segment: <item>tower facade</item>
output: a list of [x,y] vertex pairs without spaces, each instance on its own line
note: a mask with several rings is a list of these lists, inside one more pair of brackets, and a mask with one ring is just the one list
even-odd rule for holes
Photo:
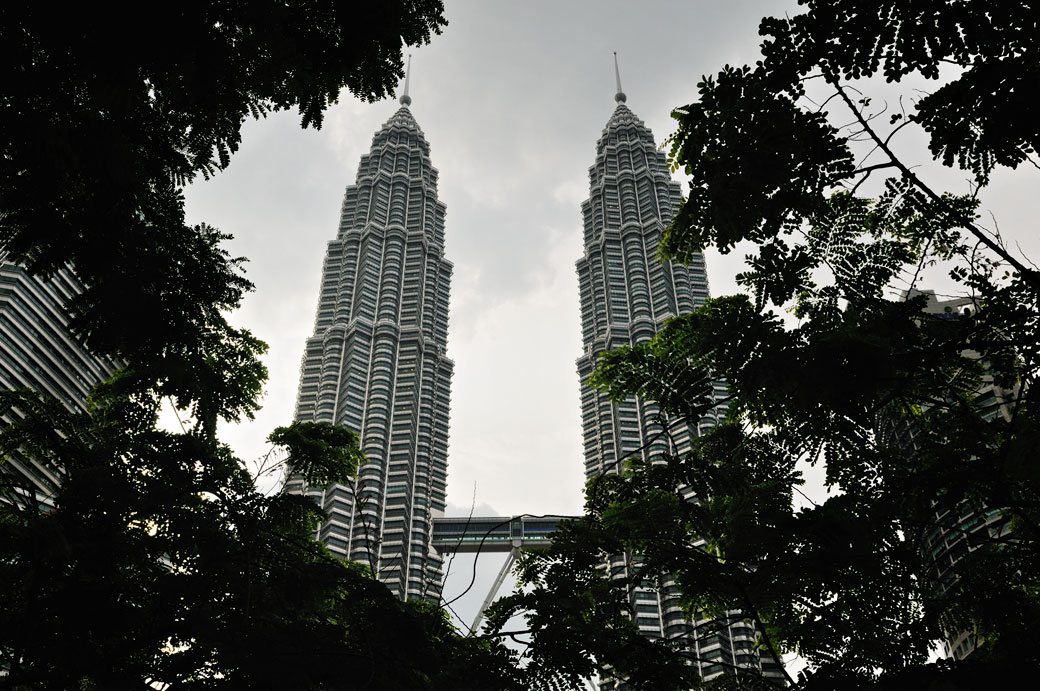
[[[64,267],[46,279],[30,275],[22,266],[4,259],[0,250],[0,390],[30,389],[59,401],[71,412],[86,412],[86,397],[97,384],[107,379],[124,364],[112,358],[94,356],[71,332],[66,304],[83,292],[83,286],[70,267]],[[53,507],[53,499],[62,480],[62,468],[33,461],[15,451],[0,466],[7,478],[0,478],[0,501],[25,502],[45,510]],[[7,425],[20,413],[14,409],[0,421],[0,425]]]
[[625,95],[619,91],[616,108],[597,143],[595,163],[589,168],[590,197],[581,204],[584,224],[584,254],[576,263],[580,289],[583,351],[576,363],[582,384],[581,397],[586,478],[618,470],[619,464],[639,450],[649,458],[666,451],[687,451],[694,429],[684,428],[671,436],[676,446],[671,446],[660,426],[652,421],[657,406],[633,397],[617,405],[586,383],[603,351],[647,341],[672,317],[693,311],[708,299],[708,283],[702,256],[689,266],[661,261],[658,251],[662,229],[674,218],[681,201],[680,185],[671,180],[664,154],[657,150],[652,133],[625,104]]
[[[671,179],[664,154],[657,149],[651,132],[626,105],[619,81],[615,109],[597,143],[595,163],[589,169],[590,195],[582,205],[584,225],[584,254],[576,263],[580,287],[583,351],[576,363],[581,382],[581,400],[586,478],[619,471],[625,459],[639,454],[650,460],[666,452],[682,454],[690,450],[692,438],[711,429],[726,412],[722,405],[695,425],[672,426],[668,435],[654,419],[659,410],[654,404],[632,397],[616,403],[587,383],[602,352],[647,341],[672,317],[695,310],[709,298],[704,259],[698,255],[689,266],[661,260],[658,251],[662,231],[678,212],[681,196],[680,185]],[[771,676],[781,676],[770,660],[763,660],[754,650],[758,632],[736,612],[725,622],[690,622],[683,613],[672,581],[659,588],[641,588],[632,593],[632,608],[641,634],[655,639],[688,635],[691,656],[703,676],[710,677],[735,666]],[[625,575],[633,555],[611,556],[608,567],[613,575]],[[715,383],[719,400],[725,399],[725,384]],[[699,637],[692,627],[712,634]],[[619,682],[609,681],[602,688],[614,688]]]
[[289,478],[287,490],[311,496],[329,513],[317,536],[335,554],[373,567],[379,579],[403,599],[438,599],[441,586],[441,558],[430,546],[432,518],[444,514],[446,490],[449,390],[454,363],[446,357],[449,285],[453,265],[444,258],[444,204],[437,199],[437,172],[430,163],[428,143],[410,111],[407,87],[399,109],[374,136],[371,151],[361,158],[355,184],[346,189],[338,233],[328,245],[313,336],[306,341],[295,419],[340,424],[359,433],[366,459],[353,486],[307,487],[300,478]]
[[[920,537],[920,553],[927,567],[923,575],[933,597],[941,600],[950,597],[949,592],[958,581],[959,561],[976,548],[1002,540],[1013,541],[1011,519],[1003,511],[982,506],[975,506],[963,500],[956,508],[937,507],[934,519],[923,531]],[[1021,398],[1023,386],[1020,382],[1010,390],[1000,386],[986,365],[979,387],[975,393],[975,403],[979,415],[986,423],[999,419],[1006,423],[1013,422],[1015,402]],[[911,290],[903,299],[923,295],[928,299],[923,310],[932,320],[956,321],[977,312],[980,303],[972,296],[942,300],[931,290]],[[911,420],[885,420],[880,426],[879,432],[887,443],[910,455],[916,454],[920,448],[919,428]],[[962,660],[972,654],[981,642],[974,630],[949,630],[942,644],[945,657]],[[975,360],[981,357],[976,351],[961,353]]]

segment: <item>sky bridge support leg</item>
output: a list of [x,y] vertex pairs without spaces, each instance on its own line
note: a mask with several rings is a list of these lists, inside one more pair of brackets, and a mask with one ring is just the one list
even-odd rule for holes
[[520,540],[513,540],[513,546],[509,553],[476,616],[471,627],[471,631],[475,633],[483,620],[485,612],[494,600],[520,552]]

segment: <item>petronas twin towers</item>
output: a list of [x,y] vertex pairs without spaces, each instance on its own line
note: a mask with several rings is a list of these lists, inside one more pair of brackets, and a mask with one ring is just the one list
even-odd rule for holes
[[[329,514],[318,535],[333,553],[370,565],[398,597],[438,600],[442,588],[441,556],[430,546],[433,520],[444,515],[450,385],[453,363],[446,356],[449,285],[453,265],[443,257],[445,207],[437,198],[437,172],[430,164],[428,144],[409,109],[407,82],[400,109],[376,132],[371,151],[362,157],[356,183],[346,190],[338,235],[328,245],[314,335],[306,341],[296,419],[337,423],[359,432],[367,459],[354,486],[306,487],[300,479],[289,479],[288,490],[313,496]],[[648,340],[669,318],[695,309],[709,297],[703,258],[687,266],[659,261],[660,233],[677,212],[681,193],[649,131],[627,106],[618,80],[617,106],[597,144],[595,161],[590,170],[590,196],[581,206],[584,222],[584,254],[577,262],[581,300],[583,351],[578,359],[586,477],[617,470],[618,462],[636,453],[654,455],[663,450],[684,451],[701,428],[690,427],[664,441],[652,406],[634,398],[616,404],[586,384],[601,351]],[[636,593],[639,630],[652,637],[671,637],[689,626],[670,588]],[[738,623],[721,628],[698,657],[747,668],[756,636],[752,626]]]
[[290,478],[288,490],[313,496],[329,515],[318,536],[335,554],[369,565],[401,599],[439,599],[441,581],[441,557],[429,546],[433,517],[444,515],[446,490],[449,390],[454,363],[446,357],[449,287],[453,265],[444,258],[445,205],[437,199],[437,172],[429,161],[429,145],[409,109],[410,97],[402,96],[401,107],[375,135],[370,152],[361,158],[356,183],[346,190],[337,237],[328,244],[314,334],[306,343],[295,419],[336,423],[359,432],[367,460],[355,486],[305,487],[300,478]]

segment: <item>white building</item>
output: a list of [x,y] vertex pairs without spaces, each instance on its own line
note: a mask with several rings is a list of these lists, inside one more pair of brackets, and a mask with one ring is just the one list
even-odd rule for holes
[[[709,431],[726,412],[722,404],[696,425],[673,424],[667,436],[655,419],[658,407],[632,396],[617,404],[587,383],[601,352],[648,341],[670,318],[695,310],[709,298],[704,259],[699,254],[689,266],[662,261],[659,254],[660,234],[677,213],[681,198],[680,185],[671,179],[665,155],[657,149],[652,133],[628,108],[618,79],[616,107],[597,143],[595,162],[590,169],[590,195],[582,205],[584,224],[584,254],[576,263],[580,286],[584,351],[576,362],[580,379],[586,478],[618,471],[625,460],[637,454],[651,460],[665,452],[682,453],[690,449],[692,437]],[[736,667],[779,679],[783,675],[769,656],[761,657],[755,647],[758,631],[735,611],[727,622],[687,621],[671,582],[659,589],[641,588],[632,593],[632,606],[640,631],[648,638],[686,640],[687,657],[707,678]],[[608,566],[613,575],[626,574],[637,555],[613,555]],[[715,383],[718,400],[726,397],[725,384]],[[617,682],[608,682],[602,688],[614,688]]]
[[[108,379],[122,364],[112,358],[95,356],[88,351],[70,330],[67,303],[82,293],[82,285],[70,268],[63,268],[47,279],[34,277],[17,264],[4,260],[0,250],[0,390],[29,389],[59,401],[71,412],[86,412],[86,398],[95,385]],[[64,471],[61,467],[29,459],[15,451],[0,463],[0,472],[5,474],[0,491],[0,501],[17,502],[24,501],[44,509],[51,508]],[[0,425],[7,425],[20,414],[17,409],[0,419]]]
[[446,357],[449,285],[453,265],[443,257],[445,205],[437,199],[437,172],[430,163],[429,145],[410,111],[407,84],[400,108],[374,136],[371,151],[362,157],[355,184],[346,189],[338,234],[328,243],[314,333],[306,343],[295,419],[339,424],[359,433],[367,461],[360,469],[356,486],[306,487],[300,478],[289,478],[287,490],[312,496],[328,512],[328,520],[320,527],[319,537],[334,554],[374,567],[378,578],[403,599],[439,599],[442,559],[430,546],[432,518],[442,515],[445,507],[450,380],[454,363]]

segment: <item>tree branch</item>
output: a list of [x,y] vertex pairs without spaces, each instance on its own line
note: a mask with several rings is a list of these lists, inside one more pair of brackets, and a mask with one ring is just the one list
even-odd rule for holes
[[904,164],[897,158],[888,145],[871,127],[839,82],[836,76],[829,72],[825,72],[826,79],[836,90],[865,131],[903,175],[935,202],[943,207],[951,218],[974,235],[980,241],[1013,267],[1034,290],[1040,293],[1040,276],[1011,255],[985,232],[969,219],[954,211],[945,200],[928,186]]

